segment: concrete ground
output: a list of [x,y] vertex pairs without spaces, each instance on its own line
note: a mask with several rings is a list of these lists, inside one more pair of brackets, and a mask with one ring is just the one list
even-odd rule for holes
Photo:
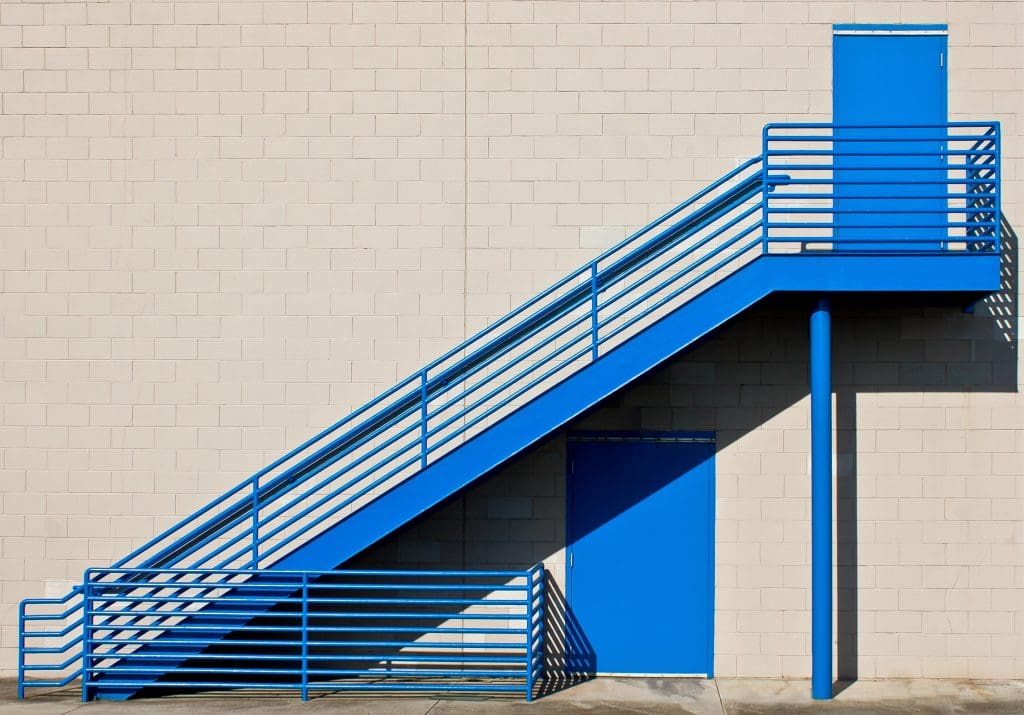
[[75,689],[46,693],[31,693],[26,701],[17,701],[14,681],[0,680],[0,715],[23,713],[46,715],[116,713],[251,713],[257,709],[271,715],[278,713],[314,714],[327,713],[410,715],[467,714],[485,712],[542,715],[557,713],[682,713],[726,715],[759,715],[769,713],[851,713],[1019,714],[1024,713],[1024,681],[902,680],[860,681],[843,688],[832,702],[810,701],[808,681],[729,679],[632,679],[602,678],[567,687],[530,703],[511,699],[455,697],[443,698],[320,695],[303,704],[293,693],[170,696],[119,703],[101,702],[82,704]]

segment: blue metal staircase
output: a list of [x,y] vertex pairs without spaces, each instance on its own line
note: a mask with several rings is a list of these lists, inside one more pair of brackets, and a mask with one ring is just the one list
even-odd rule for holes
[[[19,687],[53,687],[83,677],[83,697],[126,698],[150,687],[197,688],[194,677],[174,679],[174,670],[296,596],[296,573],[318,578],[483,476],[767,296],[776,292],[990,292],[999,288],[999,127],[991,123],[953,123],[919,129],[910,143],[905,132],[885,127],[836,127],[830,124],[773,124],[765,128],[762,151],[647,226],[260,471],[105,570],[90,571],[83,588],[60,599],[30,599],[21,605]],[[905,193],[886,190],[908,181],[898,158],[905,155],[914,171],[915,199],[926,196],[942,203],[905,200]],[[922,130],[941,163],[921,180]],[[243,584],[263,589],[259,599],[245,598]],[[200,617],[206,627],[200,639],[188,635]],[[871,165],[880,145],[886,149],[884,166]],[[190,584],[198,594],[220,594],[187,602]],[[242,686],[242,681],[219,681],[218,687]],[[309,685],[305,660],[301,661],[302,683]],[[168,588],[175,598],[159,601]]]

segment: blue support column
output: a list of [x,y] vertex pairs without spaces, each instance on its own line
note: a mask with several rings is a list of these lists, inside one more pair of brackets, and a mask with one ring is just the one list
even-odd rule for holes
[[820,297],[812,313],[810,322],[811,456],[812,616],[812,698],[817,699],[832,699],[832,500],[832,443],[831,312],[828,298]]

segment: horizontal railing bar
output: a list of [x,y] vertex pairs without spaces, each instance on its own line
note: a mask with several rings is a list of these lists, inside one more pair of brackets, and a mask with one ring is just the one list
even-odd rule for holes
[[[401,612],[319,612],[311,615],[319,619],[376,619],[385,618],[408,619],[425,619],[442,618],[454,620],[523,620],[526,614],[495,614],[425,612],[411,613]],[[184,612],[136,610],[99,610],[89,611],[88,615],[111,618],[136,617],[156,617],[165,618],[187,616],[191,618],[225,618],[240,617],[250,618],[260,614],[251,611],[211,610],[182,611]],[[274,619],[302,618],[303,614],[298,612],[276,611],[272,614]],[[116,629],[125,627],[118,624],[102,623],[104,624],[91,624],[89,628]],[[140,630],[148,630],[150,626],[141,625],[134,627]]]
[[[413,605],[419,604],[442,605],[459,605],[501,607],[519,607],[527,605],[527,599],[508,600],[488,599],[457,599],[453,598],[443,599],[411,598],[386,598],[368,599],[346,598],[329,598],[309,597],[308,604],[348,604],[357,603],[380,604]],[[310,616],[317,615],[312,610]]]
[[50,637],[57,638],[65,636],[75,629],[82,625],[82,618],[80,617],[73,622],[62,629],[57,631],[26,631],[21,634],[25,637]]
[[[327,633],[368,632],[434,633],[476,635],[527,635],[527,629],[521,628],[444,627],[413,627],[380,625],[368,626],[318,626],[310,625],[308,629],[311,632]],[[460,620],[455,617],[448,620]]]
[[77,653],[74,653],[61,663],[53,663],[31,664],[27,664],[27,670],[34,671],[62,671],[66,670],[74,665],[78,664],[82,656],[81,648]]
[[60,680],[55,681],[47,680],[26,680],[23,684],[24,687],[64,687],[72,682],[81,676],[81,669],[79,669]]
[[395,668],[387,666],[379,666],[366,670],[352,669],[312,668],[307,671],[310,676],[355,675],[385,675],[392,677],[396,675],[403,676],[430,677],[481,677],[504,678],[519,678],[526,676],[526,668],[520,669],[496,668],[492,669],[465,669],[456,671],[435,669],[431,670],[414,668]]
[[21,652],[26,655],[41,654],[59,654],[64,653],[72,649],[81,643],[84,636],[80,635],[66,644],[60,646],[48,647],[24,647]]
[[[192,651],[161,653],[150,653],[140,652],[111,654],[93,651],[87,654],[91,657],[106,658],[114,657],[128,661],[140,659],[165,660],[253,661],[302,662],[303,660],[324,662],[339,661],[385,661],[401,663],[432,663],[464,662],[471,663],[517,664],[523,661],[523,655],[509,654],[477,655],[458,655],[406,653],[402,652],[355,654],[302,654],[300,649],[293,653],[196,653]],[[211,641],[207,643],[196,643],[195,646],[214,645],[218,641]],[[525,644],[519,646],[519,650],[527,649]],[[348,646],[344,643],[337,643],[337,647]],[[236,667],[236,672],[244,669]]]
[[925,194],[915,194],[911,196],[904,196],[892,194],[886,195],[853,194],[849,195],[832,193],[777,193],[770,201],[793,200],[830,200],[834,199],[853,200],[863,199],[880,200],[897,200],[902,201],[909,198],[918,199],[951,199],[974,200],[992,196],[992,194],[971,192],[969,193],[947,193]]
[[[842,173],[857,171],[867,171],[892,173],[911,172],[937,172],[944,173],[969,171],[975,168],[971,165],[954,165],[944,164],[936,166],[924,165],[847,165],[825,164],[769,164],[766,168],[770,171],[828,171]],[[843,180],[836,180],[836,183],[843,183]],[[914,184],[918,183],[915,178]]]
[[[961,236],[957,237],[937,236],[922,238],[902,238],[886,240],[878,240],[868,237],[855,235],[838,238],[827,236],[801,236],[777,235],[768,237],[769,244],[797,243],[812,244],[833,244],[841,246],[845,243],[861,244],[866,243],[882,246],[892,246],[892,248],[879,248],[874,251],[869,250],[859,251],[868,255],[884,255],[888,254],[899,255],[913,254],[928,255],[950,255],[950,251],[946,249],[927,250],[937,243],[991,242],[993,236]],[[819,257],[828,253],[820,249],[806,250],[807,254]],[[970,252],[955,252],[959,256]],[[900,252],[901,248],[908,249]],[[804,254],[792,254],[798,256]]]
[[[878,209],[848,209],[832,207],[774,207],[768,206],[768,214],[783,214],[787,213],[804,214],[815,214],[822,213],[846,215],[869,214],[879,213]],[[884,209],[883,213],[887,215],[891,214],[906,215],[942,215],[978,212],[979,207],[958,207],[954,208],[930,209]],[[912,196],[905,196],[904,200],[918,200],[924,197]],[[942,226],[938,224],[928,224],[932,226]]]
[[23,612],[27,606],[40,605],[63,605],[77,596],[81,596],[80,590],[71,590],[63,598],[27,598],[22,600],[19,605]]
[[385,683],[333,683],[309,683],[309,690],[372,690],[415,691],[430,691],[434,690],[467,692],[488,691],[517,692],[521,690],[522,686],[498,683],[451,684]]
[[40,622],[61,621],[65,620],[82,606],[79,606],[70,612],[61,614],[38,614],[24,617],[26,622]]
[[[457,671],[423,670],[408,668],[390,668],[382,671],[383,665],[377,668],[359,669],[305,669],[306,673],[311,676],[322,675],[388,675],[432,676],[523,677],[526,671],[498,670],[463,670]],[[243,670],[228,668],[206,668],[178,667],[173,672],[184,674],[211,674],[226,673],[234,675],[302,675],[304,669],[273,668],[248,668]],[[165,669],[157,667],[131,666],[118,665],[115,669],[94,666],[84,669],[92,674],[115,673],[131,675],[154,674],[165,674]],[[120,678],[117,685],[122,685]],[[172,679],[166,682],[174,683]]]
[[[442,583],[438,584],[406,583],[360,583],[344,584],[320,583],[310,584],[310,591],[325,589],[343,590],[347,588],[372,589],[386,588],[393,589],[446,589],[456,590],[469,589],[522,590],[526,588],[526,584],[512,584],[506,583],[485,584],[477,583]],[[497,575],[496,577],[508,579],[515,578],[526,578],[523,574],[514,575],[510,573]],[[471,576],[478,579],[483,576]]]
[[[920,230],[948,228],[973,228],[989,226],[995,227],[996,221],[979,221],[975,222],[954,222],[923,224],[877,223],[851,225],[832,222],[772,222],[768,224],[769,228],[785,228],[792,229],[797,228],[810,229],[838,228],[852,230],[891,229]],[[869,238],[873,242],[884,242],[884,239]]]
[[[310,690],[332,690],[336,691],[351,690],[434,691],[503,691],[516,692],[522,690],[521,686],[508,685],[500,683],[449,684],[387,683],[380,682],[368,683],[349,683],[332,681],[328,683],[309,683],[305,686]],[[208,689],[215,688],[274,690],[300,690],[303,686],[299,683],[254,683],[246,681],[172,681],[124,680],[118,679],[118,686],[125,687],[167,688],[179,689],[186,688]]]
[[442,577],[516,577],[525,578],[530,575],[530,571],[502,570],[415,570],[357,569],[313,570],[308,571],[280,569],[263,570],[241,569],[167,568],[129,568],[92,568],[87,571],[87,575],[100,575],[122,573],[149,573],[172,574],[215,575],[287,577],[288,576],[298,577],[297,583],[301,585],[303,576],[314,577],[335,576],[361,576]]
[[[785,180],[779,179],[776,186],[805,185],[821,185],[884,186],[893,185],[906,186],[906,181],[896,179],[888,181],[883,179],[845,179],[837,180],[829,178],[790,178]],[[917,179],[913,182],[915,186],[934,185],[983,185],[990,186],[999,179],[983,178],[978,179],[970,178],[948,178],[943,180],[933,179]],[[787,196],[783,192],[777,196]]]
[[[851,151],[819,149],[790,149],[768,150],[767,157],[810,157],[814,156],[843,158],[854,157],[988,157],[994,160],[996,150],[967,148],[969,149],[939,149],[927,151],[859,151],[855,152]],[[914,165],[906,166],[894,165],[885,169],[900,170],[906,168],[930,168],[932,167]],[[910,139],[901,143],[914,143],[927,140]],[[958,164],[951,167],[963,168],[969,164]],[[842,166],[844,170],[850,168],[860,168],[854,164],[853,166]],[[836,139],[835,143],[843,143],[844,139]],[[949,164],[941,168],[951,168]],[[791,166],[787,168],[798,168]]]
[[[484,643],[457,641],[380,640],[346,641],[306,639],[306,643],[309,648],[335,648],[343,646],[347,648],[388,647],[414,648],[427,650],[434,649],[521,650],[526,647],[526,643]],[[293,640],[267,640],[242,638],[230,640],[230,645],[234,647],[243,646],[301,647],[303,641],[299,639]],[[156,641],[127,641],[122,639],[100,638],[91,638],[92,644],[121,646],[130,645],[141,645]],[[158,643],[162,646],[193,646],[197,643],[196,639],[161,638]],[[221,642],[210,639],[210,643]],[[288,629],[294,633],[297,629]],[[459,634],[452,629],[452,634]]]
[[991,122],[971,121],[951,121],[942,123],[886,124],[839,124],[828,122],[772,122],[766,124],[764,130],[769,131],[776,129],[870,129],[874,130],[911,129],[922,129],[935,128],[939,129],[958,128],[995,128],[995,124]]
[[839,143],[848,142],[852,143],[881,142],[903,143],[914,142],[981,142],[995,144],[995,136],[991,134],[974,134],[948,135],[927,135],[923,136],[911,135],[901,137],[891,136],[873,136],[869,135],[851,136],[827,135],[773,135],[768,137],[769,147],[773,142],[828,143]]
[[[438,598],[341,598],[311,597],[304,599],[300,596],[280,597],[269,596],[222,597],[182,596],[151,596],[129,597],[118,597],[112,600],[119,602],[190,603],[294,604],[301,604],[304,600],[310,604],[345,604],[360,603],[383,604],[419,604],[452,605],[515,606],[524,606],[529,602],[525,599],[503,600],[482,598],[472,599]],[[170,610],[160,612],[171,614]],[[451,590],[459,590],[457,586]],[[525,586],[518,589],[524,590]]]
[[[308,628],[309,632],[334,633],[342,633],[355,632],[359,633],[374,632],[431,633],[483,635],[498,635],[502,634],[525,635],[528,631],[524,628],[483,628],[435,627],[419,626],[413,627],[380,625],[368,626],[317,626],[310,624]],[[205,626],[186,623],[168,625],[156,624],[136,627],[130,629],[117,626],[98,626],[93,630],[102,631],[130,630],[148,632],[175,630],[190,632],[213,632],[220,633],[236,629],[231,625],[223,626],[209,625]],[[299,626],[264,626],[247,624],[244,630],[248,632],[274,632],[295,633]],[[124,641],[125,644],[134,643],[145,643],[149,641]],[[459,620],[457,617],[445,620]],[[505,620],[498,618],[493,618],[490,620]]]

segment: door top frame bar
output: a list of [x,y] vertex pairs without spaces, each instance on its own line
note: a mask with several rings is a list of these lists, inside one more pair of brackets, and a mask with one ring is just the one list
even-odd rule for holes
[[948,35],[948,25],[942,24],[833,24],[833,35],[939,35],[943,36]]

